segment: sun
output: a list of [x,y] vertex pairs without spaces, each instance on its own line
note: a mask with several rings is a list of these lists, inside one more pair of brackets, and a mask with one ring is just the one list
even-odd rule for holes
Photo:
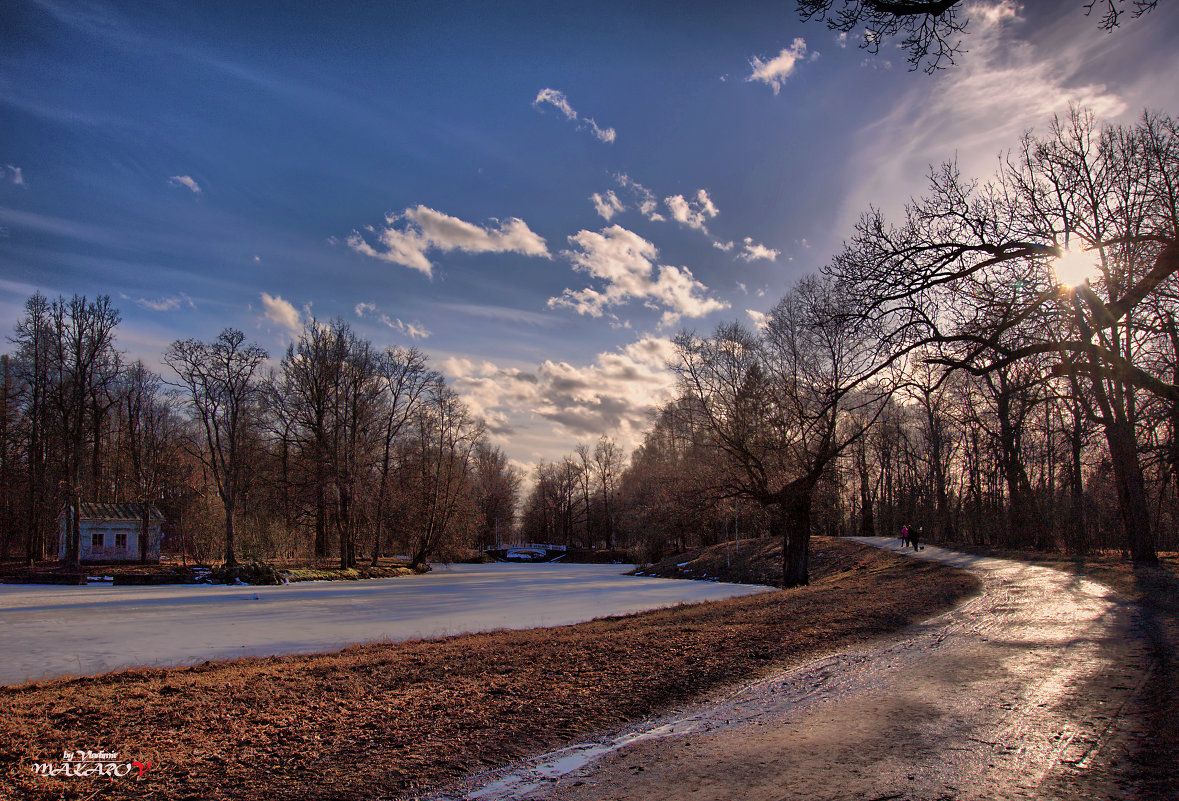
[[1092,250],[1087,250],[1079,243],[1074,243],[1053,260],[1052,265],[1057,278],[1062,285],[1072,287],[1080,286],[1090,280],[1097,275],[1099,264],[1097,253]]

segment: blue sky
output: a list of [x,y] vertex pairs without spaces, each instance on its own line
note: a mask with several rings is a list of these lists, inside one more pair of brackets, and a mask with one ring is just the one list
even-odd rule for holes
[[10,333],[29,294],[110,294],[123,314],[118,346],[155,366],[169,341],[239,327],[278,358],[303,320],[341,318],[378,345],[418,345],[489,422],[494,441],[522,465],[559,456],[605,432],[630,448],[671,386],[663,366],[673,334],[767,311],[795,279],[828,261],[869,203],[894,211],[921,188],[928,165],[956,157],[965,173],[986,177],[999,153],[1076,101],[1110,122],[1130,121],[1145,108],[1179,114],[1179,9],[1172,3],[1112,33],[1102,32],[1077,1],[975,4],[960,66],[932,77],[906,71],[904,54],[887,46],[875,58],[816,24],[801,24],[788,0],[733,8],[701,3],[249,2],[135,2],[7,0],[0,10],[0,328]]

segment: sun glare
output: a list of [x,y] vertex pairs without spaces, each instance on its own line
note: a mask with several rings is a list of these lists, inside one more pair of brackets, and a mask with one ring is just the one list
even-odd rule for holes
[[1063,285],[1075,288],[1096,276],[1099,264],[1097,251],[1086,250],[1077,243],[1062,252],[1060,256],[1053,260],[1053,268],[1059,282]]

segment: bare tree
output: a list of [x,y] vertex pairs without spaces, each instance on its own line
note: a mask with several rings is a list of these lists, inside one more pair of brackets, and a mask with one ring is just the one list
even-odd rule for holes
[[475,451],[485,435],[483,427],[453,390],[439,380],[427,388],[424,403],[419,405],[414,416],[414,432],[408,490],[412,493],[411,559],[414,565],[424,564],[428,556],[447,557],[467,543],[467,537],[474,529],[476,511],[472,489]]
[[25,302],[25,316],[18,321],[13,341],[17,346],[17,372],[23,386],[22,409],[27,432],[25,438],[26,495],[25,518],[26,523],[25,558],[30,564],[44,557],[46,536],[52,516],[49,512],[59,492],[49,477],[52,468],[49,457],[52,410],[50,406],[52,379],[50,364],[50,344],[52,337],[48,298],[37,292]]
[[[1161,335],[1179,267],[1179,227],[1174,176],[1179,165],[1179,138],[1174,120],[1147,115],[1135,128],[1096,128],[1090,113],[1075,109],[1067,120],[1056,120],[1048,138],[1028,137],[993,183],[965,182],[951,164],[932,174],[929,193],[909,206],[904,224],[890,227],[875,210],[861,220],[856,235],[829,269],[878,322],[895,354],[933,346],[941,351],[936,360],[981,376],[1050,357],[1059,361],[1042,369],[1087,384],[1087,392],[1076,394],[1105,432],[1131,553],[1140,561],[1156,558],[1136,437],[1141,391],[1170,406],[1179,403],[1179,389],[1151,359],[1168,346]],[[1057,261],[1082,245],[1098,268],[1092,280],[1066,287],[1052,270]]]
[[246,481],[242,450],[246,427],[255,413],[263,391],[255,376],[269,355],[261,347],[245,344],[245,334],[239,330],[227,328],[211,344],[192,339],[174,341],[164,354],[164,361],[175,373],[188,405],[203,434],[203,447],[194,448],[194,453],[212,474],[224,509],[224,543],[225,563],[230,566],[237,565],[234,546],[234,519],[241,490]]
[[611,549],[615,547],[615,526],[613,510],[613,500],[617,491],[617,482],[623,463],[623,455],[617,444],[603,433],[595,445],[592,463],[598,488],[601,493],[603,512],[602,516],[606,532],[606,546]]
[[[708,340],[685,334],[675,340],[679,362],[675,366],[682,394],[692,402],[681,407],[708,433],[708,445],[723,456],[723,474],[715,488],[722,497],[748,497],[772,511],[773,531],[784,538],[783,581],[786,587],[808,583],[808,553],[814,492],[835,458],[864,434],[887,394],[882,384],[871,381],[883,365],[871,332],[855,317],[831,283],[811,277],[802,280],[770,313],[765,331],[758,337],[736,324],[723,326]],[[848,414],[857,409],[868,414]]]
[[[882,43],[896,37],[901,37],[900,47],[908,52],[908,61],[911,70],[921,69],[930,74],[954,64],[956,56],[963,52],[962,37],[966,33],[969,20],[965,13],[963,0],[798,0],[797,9],[802,19],[825,22],[829,29],[846,34],[863,34],[862,47],[876,55]],[[1087,16],[1097,8],[1101,13],[1100,26],[1107,31],[1119,27],[1126,12],[1136,18],[1154,9],[1158,0],[1090,0],[1081,4]]]
[[51,327],[50,354],[54,390],[53,401],[66,446],[63,451],[69,512],[64,561],[71,565],[79,565],[79,529],[83,491],[82,472],[85,454],[87,416],[90,410],[88,402],[99,384],[113,379],[113,371],[117,371],[117,358],[114,351],[113,338],[114,329],[120,320],[119,312],[111,306],[109,296],[101,296],[91,303],[83,296],[74,295],[69,301],[60,296],[49,308],[49,323]]
[[441,381],[441,375],[427,368],[426,356],[415,348],[387,348],[379,360],[377,366],[383,391],[383,419],[379,422],[380,452],[377,468],[377,484],[374,515],[372,550],[372,565],[377,565],[386,538],[387,510],[395,472],[400,440],[407,431],[407,425],[417,410],[428,388]]
[[480,516],[480,544],[486,546],[498,545],[503,535],[512,529],[516,513],[517,497],[521,482],[521,472],[509,463],[508,458],[500,448],[479,442],[475,451],[475,485],[476,501]]
[[129,464],[137,501],[140,505],[141,521],[139,536],[139,553],[141,562],[146,562],[148,557],[149,507],[162,488],[166,479],[175,472],[174,448],[179,438],[174,412],[167,399],[161,395],[161,379],[145,367],[141,361],[135,361],[126,372],[123,387],[119,397],[120,415],[123,426],[122,449]]

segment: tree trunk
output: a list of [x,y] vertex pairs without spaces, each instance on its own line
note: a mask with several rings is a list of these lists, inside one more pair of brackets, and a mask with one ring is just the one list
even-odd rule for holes
[[354,538],[352,534],[351,507],[351,493],[348,475],[346,471],[338,485],[339,505],[338,520],[340,559],[341,570],[355,567],[356,563]]
[[141,514],[139,538],[139,560],[142,565],[148,562],[148,556],[149,506],[146,501],[141,504]]
[[233,506],[230,502],[225,502],[225,566],[232,567],[238,564],[235,556],[234,545],[234,515]]
[[325,559],[328,555],[327,512],[327,505],[325,485],[325,480],[317,465],[316,482],[315,536],[314,551],[315,559]]
[[70,509],[71,513],[66,538],[66,566],[76,568],[80,566],[80,510],[81,501],[76,487],[71,487]]
[[1067,538],[1074,552],[1083,555],[1088,553],[1090,546],[1088,538],[1084,510],[1083,464],[1082,460],[1083,438],[1080,416],[1074,413],[1074,427],[1069,433],[1070,454],[1069,479],[1070,517]]
[[1157,562],[1156,544],[1148,513],[1144,476],[1138,457],[1136,443],[1132,425],[1125,422],[1110,422],[1104,427],[1110,450],[1121,515],[1124,523],[1128,547],[1132,559],[1137,562]]
[[792,488],[780,504],[780,512],[771,511],[771,525],[780,525],[783,538],[783,587],[806,586],[809,582],[809,548],[813,486]]
[[860,498],[861,512],[859,532],[860,536],[875,536],[875,521],[869,471],[867,462],[866,453],[860,452],[857,456],[857,469],[860,480]]

